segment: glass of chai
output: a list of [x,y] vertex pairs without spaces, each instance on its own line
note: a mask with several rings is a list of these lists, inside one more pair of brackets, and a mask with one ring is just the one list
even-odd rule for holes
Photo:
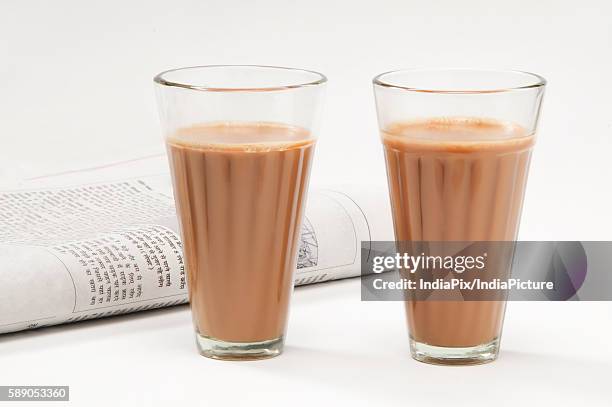
[[198,66],[165,71],[155,77],[159,109],[169,160],[188,276],[189,298],[198,349],[203,356],[227,360],[263,359],[279,355],[283,348],[302,220],[315,145],[320,103],[327,78],[321,74],[307,70],[264,66]]
[[[540,75],[514,71],[443,70],[406,70],[383,73],[373,79],[380,132],[384,150],[396,241],[401,242],[473,242],[516,241],[531,153],[546,82]],[[478,364],[494,360],[498,354],[506,301],[416,300],[406,298],[405,304],[412,357],[419,361],[437,364]]]

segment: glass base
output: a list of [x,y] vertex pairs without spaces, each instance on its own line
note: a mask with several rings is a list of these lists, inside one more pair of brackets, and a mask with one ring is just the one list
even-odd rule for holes
[[283,350],[283,337],[278,338],[266,341],[256,342],[229,342],[200,335],[196,333],[196,342],[201,355],[212,359],[241,361],[242,360],[257,360],[271,358],[280,355]]
[[442,365],[473,365],[482,364],[494,361],[497,357],[499,348],[499,339],[497,338],[490,342],[484,344],[471,347],[447,347],[433,346],[428,344],[417,342],[410,338],[410,347],[412,356],[415,360],[429,364]]

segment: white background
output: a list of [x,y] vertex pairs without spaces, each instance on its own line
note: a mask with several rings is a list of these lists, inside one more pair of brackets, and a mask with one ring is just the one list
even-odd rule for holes
[[[549,81],[521,226],[521,239],[611,240],[612,170],[612,4],[608,1],[462,1],[237,1],[233,0],[151,1],[0,1],[0,180],[9,181],[38,174],[163,152],[151,79],[157,72],[174,67],[207,64],[261,64],[302,67],[324,72],[330,80],[312,184],[358,182],[368,185],[385,184],[370,79],[379,72],[406,67],[459,67],[517,69],[541,73]],[[358,281],[346,281],[298,289],[294,298],[286,352],[280,359],[249,363],[226,363],[199,358],[193,344],[188,310],[184,307],[0,337],[0,384],[70,384],[72,405],[167,405],[172,399],[209,405],[542,405],[611,405],[612,344],[612,308],[609,303],[512,303],[508,310],[500,360],[490,365],[466,368],[439,368],[411,361],[400,303],[360,303]]]

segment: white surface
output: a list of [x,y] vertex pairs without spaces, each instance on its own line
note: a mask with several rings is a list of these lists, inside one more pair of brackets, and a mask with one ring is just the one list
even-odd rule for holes
[[[219,63],[253,63],[305,67],[326,73],[330,79],[325,114],[312,183],[384,183],[384,168],[378,139],[370,80],[376,73],[402,67],[444,67],[511,68],[539,72],[549,80],[540,134],[531,171],[521,233],[523,239],[610,240],[612,194],[610,153],[612,146],[612,3],[605,1],[374,1],[187,1],[1,1],[0,6],[0,138],[0,178],[8,179],[162,151],[151,79],[160,70],[178,66]],[[188,313],[184,308],[0,337],[0,384],[70,384],[73,405],[167,405],[170,400],[201,401],[201,405],[373,405],[463,405],[610,405],[612,398],[609,381],[612,364],[610,303],[512,303],[508,312],[500,360],[488,366],[465,368],[437,368],[410,361],[401,303],[360,303],[357,280],[296,290],[286,355],[264,362],[238,364],[204,360],[195,353]]]
[[507,316],[500,358],[492,364],[472,367],[436,367],[415,362],[410,358],[402,304],[397,302],[369,303],[359,301],[359,280],[352,279],[296,289],[293,301],[286,350],[279,358],[255,362],[225,362],[206,359],[196,353],[188,307],[182,307],[17,334],[0,336],[0,384],[70,384],[72,405],[102,406],[125,405],[175,405],[174,401],[205,406],[437,406],[609,406],[612,396],[609,383],[612,362],[609,339],[610,307],[595,303],[511,303]]

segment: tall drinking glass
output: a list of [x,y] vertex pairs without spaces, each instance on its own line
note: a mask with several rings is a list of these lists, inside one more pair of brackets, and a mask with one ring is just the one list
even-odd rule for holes
[[[535,74],[513,71],[448,70],[407,70],[384,73],[373,78],[380,132],[384,149],[396,241],[515,241],[517,234],[528,170],[546,80]],[[405,300],[412,357],[420,361],[439,364],[475,364],[494,360],[498,353],[506,301],[461,301]]]
[[274,357],[282,352],[303,212],[316,139],[316,127],[322,93],[326,80],[322,74],[306,70],[263,66],[199,66],[166,71],[155,77],[161,119],[173,180],[175,198],[187,268],[189,296],[198,347],[201,354],[211,358],[240,360]]

